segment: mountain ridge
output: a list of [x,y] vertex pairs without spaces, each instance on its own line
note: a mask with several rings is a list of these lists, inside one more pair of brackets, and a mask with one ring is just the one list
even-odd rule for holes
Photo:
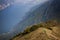
[[[59,34],[60,32],[59,30],[60,30],[60,23],[54,20],[54,21],[47,21],[48,22],[42,23],[42,24],[41,23],[39,28],[34,29],[34,31],[31,32],[29,32],[30,31],[30,29],[26,29],[26,32],[27,34],[26,34],[22,36],[21,35],[16,36],[10,40],[60,40],[60,34]],[[37,28],[39,24],[37,24]],[[35,28],[36,25],[34,27]],[[41,27],[41,25],[43,26]],[[32,26],[33,27],[33,26]],[[32,30],[32,29],[31,29]],[[29,30],[29,31],[28,30]],[[28,32],[29,32],[29,33]]]

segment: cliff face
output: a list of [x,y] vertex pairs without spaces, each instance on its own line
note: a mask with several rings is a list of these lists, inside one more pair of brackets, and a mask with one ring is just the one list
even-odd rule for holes
[[45,24],[40,24],[44,26],[41,27],[41,26],[37,29],[36,30],[31,32],[27,34],[22,36],[20,35],[19,35],[12,39],[13,40],[60,40],[60,30],[59,32],[60,28],[60,23],[59,23],[55,21],[49,21],[47,22],[43,23]]

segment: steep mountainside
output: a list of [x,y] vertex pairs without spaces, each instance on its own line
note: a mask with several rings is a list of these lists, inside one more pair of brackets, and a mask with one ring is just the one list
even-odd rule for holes
[[[33,7],[37,9],[34,9],[32,8],[32,10],[30,12],[27,13],[27,16],[25,17],[25,19],[23,19],[19,24],[16,25],[16,27],[13,28],[13,33],[15,33],[18,34],[19,32],[23,31],[27,26],[34,25],[34,24],[37,24],[41,22],[43,22],[48,20],[51,20],[52,19],[60,20],[59,16],[60,17],[60,12],[59,13],[60,9],[59,9],[60,1],[59,0],[57,1],[57,0],[54,0],[54,1],[49,1],[42,4],[42,5],[38,5],[39,6]],[[36,7],[37,7],[37,8]],[[58,10],[58,11],[57,11]]]

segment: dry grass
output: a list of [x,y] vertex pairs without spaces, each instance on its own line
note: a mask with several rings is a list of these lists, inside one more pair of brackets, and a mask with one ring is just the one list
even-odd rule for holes
[[[28,28],[24,30],[25,31],[11,40],[60,40],[60,23],[59,23],[55,20],[51,21],[49,21],[35,25],[33,25],[33,26]],[[22,37],[19,36],[22,34]]]

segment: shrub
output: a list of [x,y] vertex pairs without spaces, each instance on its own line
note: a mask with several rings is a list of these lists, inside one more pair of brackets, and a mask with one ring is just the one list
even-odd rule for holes
[[32,27],[27,27],[29,28],[26,28],[22,34],[23,35],[27,34],[31,32],[30,29]]
[[37,29],[38,28],[40,27],[37,25],[33,25],[30,30],[31,32]]

